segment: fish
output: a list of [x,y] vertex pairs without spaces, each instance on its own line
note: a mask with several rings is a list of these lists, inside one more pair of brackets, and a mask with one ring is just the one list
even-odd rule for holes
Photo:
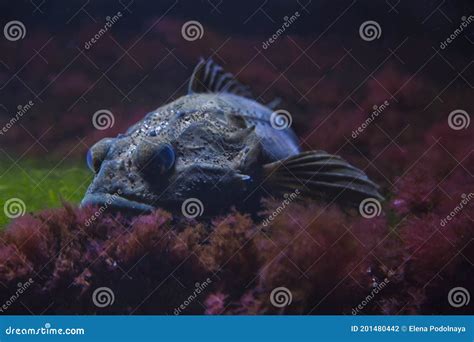
[[192,199],[200,204],[200,211],[208,214],[225,211],[232,207],[251,212],[256,210],[264,197],[280,197],[296,191],[301,197],[353,206],[368,198],[384,200],[379,191],[379,186],[369,179],[365,172],[349,163],[341,157],[321,150],[302,151],[297,136],[289,124],[289,112],[275,109],[279,101],[264,104],[259,102],[252,96],[250,88],[238,81],[234,75],[212,60],[201,58],[194,69],[189,81],[187,94],[146,114],[144,118],[114,138],[104,138],[93,145],[87,152],[87,163],[94,175],[80,206],[107,206],[123,212],[138,214],[151,212],[161,208],[175,212],[183,209],[183,203]]

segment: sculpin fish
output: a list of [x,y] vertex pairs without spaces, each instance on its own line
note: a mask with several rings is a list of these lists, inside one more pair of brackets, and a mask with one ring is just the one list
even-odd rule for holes
[[90,205],[101,206],[105,204],[119,210],[140,213],[150,212],[160,207],[173,211],[179,211],[183,202],[189,199],[198,199],[207,213],[222,211],[232,206],[254,211],[262,196],[280,195],[298,190],[302,196],[358,205],[366,197],[382,199],[377,185],[370,181],[364,172],[348,163],[340,157],[321,151],[301,151],[296,136],[290,127],[281,126],[281,120],[274,110],[276,102],[265,105],[254,100],[248,88],[236,80],[234,76],[209,59],[200,61],[193,71],[188,88],[188,94],[147,114],[144,118],[116,137],[102,139],[90,148],[87,155],[88,164],[95,176],[82,201],[82,206]]

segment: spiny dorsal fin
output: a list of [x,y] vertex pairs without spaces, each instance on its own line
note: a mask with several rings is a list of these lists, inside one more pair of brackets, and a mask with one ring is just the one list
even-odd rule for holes
[[251,97],[251,93],[248,87],[245,86],[238,82],[231,73],[225,72],[222,67],[209,58],[207,61],[201,58],[201,59],[195,68],[189,82],[188,90],[188,94],[197,93],[214,93],[225,92],[247,97]]

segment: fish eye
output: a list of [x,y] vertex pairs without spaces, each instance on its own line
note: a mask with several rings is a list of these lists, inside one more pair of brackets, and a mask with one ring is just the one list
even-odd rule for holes
[[142,141],[137,147],[134,157],[134,161],[137,167],[140,171],[151,175],[156,174],[164,174],[172,169],[175,163],[176,157],[174,149],[169,143],[157,144],[147,141]]
[[86,157],[86,161],[87,165],[92,172],[97,173],[99,170],[102,163],[106,156],[111,144],[112,140],[113,139],[107,138],[98,142],[90,148],[87,152]]
[[173,166],[175,162],[175,154],[174,150],[172,146],[168,144],[163,144],[157,151],[154,158],[153,157],[155,163],[158,163],[157,167],[160,169],[161,173],[164,173],[170,170]]
[[95,172],[93,164],[93,161],[92,152],[90,148],[87,152],[86,157],[86,161],[87,165],[91,171]]

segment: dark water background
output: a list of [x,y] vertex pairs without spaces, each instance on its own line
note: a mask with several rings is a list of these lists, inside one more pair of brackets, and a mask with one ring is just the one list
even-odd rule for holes
[[[199,57],[212,57],[252,87],[259,100],[268,101],[277,95],[283,98],[282,106],[293,113],[294,127],[301,136],[313,131],[325,117],[332,117],[323,124],[321,144],[327,143],[324,132],[338,130],[337,120],[349,120],[357,127],[374,104],[387,98],[392,100],[392,108],[417,109],[416,118],[446,116],[452,109],[446,102],[467,89],[472,90],[474,68],[468,64],[472,58],[474,35],[472,25],[443,51],[439,46],[459,25],[462,17],[472,14],[472,1],[302,1],[293,1],[3,1],[0,6],[2,25],[11,20],[20,20],[26,27],[26,38],[13,42],[1,39],[0,76],[0,119],[6,123],[19,106],[34,100],[34,108],[0,139],[3,148],[13,155],[44,156],[59,159],[83,154],[87,147],[102,136],[114,135],[158,106],[185,93],[186,81]],[[91,124],[92,115],[99,109],[111,109],[115,118],[115,125],[107,131],[97,131]],[[381,38],[370,42],[361,40],[358,27],[366,20],[376,20],[382,28]],[[190,20],[197,20],[203,25],[204,33],[201,39],[190,42],[181,37],[181,25]],[[264,50],[261,45],[282,26],[285,16],[292,16],[296,11],[302,14],[270,48]],[[124,16],[87,51],[84,46],[105,24],[107,16],[114,16],[120,10]],[[415,86],[421,89],[415,100],[402,98],[403,91]],[[411,128],[416,130],[425,128],[423,124]],[[348,119],[346,110],[353,112]],[[462,103],[466,108],[473,103]],[[329,144],[328,148],[341,147]]]

